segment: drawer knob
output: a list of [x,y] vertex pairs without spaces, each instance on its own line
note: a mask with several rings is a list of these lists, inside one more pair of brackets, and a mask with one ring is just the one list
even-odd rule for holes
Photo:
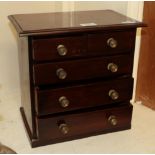
[[110,124],[114,126],[117,125],[118,121],[117,122],[116,116],[112,115],[110,117],[109,115],[108,121]]
[[117,100],[119,97],[119,93],[118,92],[114,90],[110,90],[109,93],[110,98],[113,100]]
[[110,46],[112,48],[116,48],[118,44],[117,45],[117,41],[113,38],[109,38],[107,41],[108,46]]
[[118,66],[117,65],[113,63],[109,63],[107,67],[107,69],[114,73],[115,72],[119,71],[118,70]]
[[68,107],[70,102],[69,101],[65,96],[61,96],[59,99],[59,104],[60,102],[61,107],[65,108]]
[[61,56],[65,56],[67,53],[67,48],[63,45],[58,45],[57,48],[58,54]]
[[56,74],[58,77],[58,78],[63,80],[64,79],[67,77],[67,73],[66,72],[63,68],[59,68],[58,70],[57,68]]
[[66,123],[63,123],[59,125],[59,130],[64,134],[68,134],[69,130],[69,128]]

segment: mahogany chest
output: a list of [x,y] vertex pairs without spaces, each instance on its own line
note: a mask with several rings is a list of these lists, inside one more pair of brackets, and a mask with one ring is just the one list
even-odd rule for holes
[[21,99],[22,105],[20,109],[24,124],[30,140],[32,147],[81,138],[104,133],[123,130],[131,128],[132,108],[130,101],[132,97],[133,85],[133,80],[132,76],[135,41],[136,31],[137,27],[145,26],[145,24],[132,19],[111,10],[101,10],[97,11],[64,12],[32,14],[24,14],[10,15],[9,18],[16,29],[18,35],[19,53],[20,80],[21,84]]

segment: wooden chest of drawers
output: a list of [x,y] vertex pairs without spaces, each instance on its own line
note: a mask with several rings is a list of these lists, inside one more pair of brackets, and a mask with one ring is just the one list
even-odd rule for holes
[[11,15],[8,17],[15,27],[18,33],[20,74],[21,88],[21,96],[22,100],[21,113],[32,147],[81,138],[93,135],[110,132],[123,130],[131,128],[132,108],[130,101],[132,97],[133,83],[132,73],[136,31],[137,27],[145,26],[145,24],[132,19],[110,10],[88,11],[60,13],[27,14]]

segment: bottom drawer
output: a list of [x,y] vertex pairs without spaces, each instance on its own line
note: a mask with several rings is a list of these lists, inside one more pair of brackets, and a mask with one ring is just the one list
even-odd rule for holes
[[40,140],[46,141],[44,140],[52,141],[51,143],[68,140],[71,139],[79,138],[89,136],[103,132],[107,132],[121,130],[121,129],[130,128],[131,124],[132,110],[132,105],[128,104],[124,104],[126,105],[103,109],[86,112],[63,115],[55,117],[50,117],[38,118],[37,120],[39,141]]

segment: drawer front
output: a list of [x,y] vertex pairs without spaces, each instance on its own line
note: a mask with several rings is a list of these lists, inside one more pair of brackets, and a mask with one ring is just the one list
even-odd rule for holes
[[82,36],[70,37],[65,37],[45,39],[41,39],[33,40],[33,51],[32,49],[33,55],[33,60],[38,61],[45,61],[61,59],[75,57],[82,55],[85,55],[87,46],[87,39],[85,36],[81,35]]
[[121,102],[126,100],[130,100],[132,98],[133,80],[132,78],[120,78],[122,79],[99,82],[89,84],[62,88],[47,90],[37,90],[36,93],[36,110],[38,115],[44,115],[51,114],[68,111],[87,108],[90,107],[94,107],[109,104]]
[[91,135],[95,133],[114,131],[125,128],[130,128],[131,123],[132,107],[131,105],[126,105],[124,106],[107,109],[100,109],[100,110],[81,113],[65,115],[63,115],[56,117],[38,118],[37,121],[39,139],[46,140],[61,140],[61,139],[65,140],[65,138],[71,138],[76,136],[77,138],[86,135]]
[[134,52],[135,42],[135,37],[136,31],[134,28],[133,30],[123,31],[119,31],[103,33],[93,34],[88,35],[88,52],[92,53],[94,52],[99,53],[105,55],[106,55],[130,52]]
[[131,29],[133,30],[123,31],[110,31],[98,33],[83,35],[77,36],[59,37],[55,38],[55,37],[47,39],[34,39],[32,42],[32,48],[33,46],[32,54],[33,60],[37,61],[41,61],[60,60],[71,58],[82,57],[92,56],[107,55],[114,54],[123,53],[131,51],[133,52],[135,43],[135,35],[136,29]]
[[34,65],[34,81],[35,85],[53,84],[60,83],[83,80],[96,78],[109,77],[115,77],[119,75],[126,74],[131,74],[132,72],[132,56],[130,55],[121,55],[123,56],[118,56],[104,57],[89,59],[82,60],[78,60],[63,62],[40,64]]

